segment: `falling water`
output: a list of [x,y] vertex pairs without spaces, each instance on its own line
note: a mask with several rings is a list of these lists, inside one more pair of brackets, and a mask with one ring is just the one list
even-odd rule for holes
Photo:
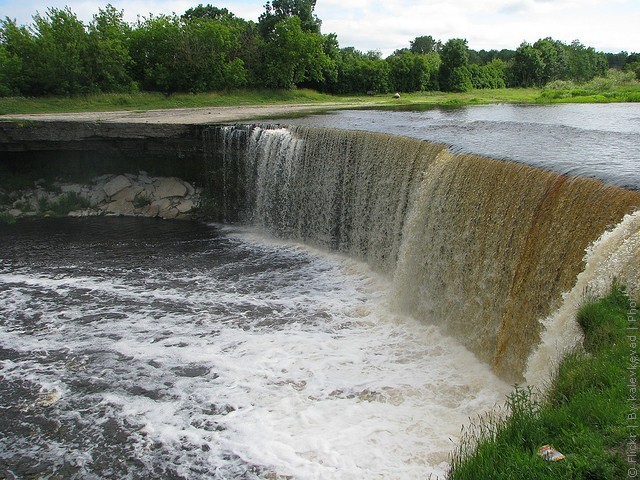
[[[581,177],[570,177],[531,166],[449,151],[444,145],[383,134],[305,127],[273,128],[242,126],[221,129],[221,148],[225,163],[244,173],[236,178],[246,192],[239,218],[281,237],[334,250],[367,262],[374,269],[393,278],[395,304],[400,311],[437,326],[460,341],[508,381],[521,381],[529,356],[540,342],[541,320],[561,306],[563,292],[570,291],[583,267],[584,250],[609,228],[640,206],[640,193]],[[626,278],[632,287],[638,283],[637,275]]]
[[0,228],[0,476],[55,478],[368,479],[422,479],[446,474],[448,457],[463,423],[501,402],[513,381],[544,382],[559,355],[581,339],[572,316],[585,291],[599,295],[617,276],[636,293],[640,291],[640,193],[581,177],[572,177],[521,164],[453,152],[444,145],[382,134],[303,127],[278,128],[211,127],[203,133],[209,179],[207,208],[222,220],[243,224],[237,227],[129,219],[47,219]]

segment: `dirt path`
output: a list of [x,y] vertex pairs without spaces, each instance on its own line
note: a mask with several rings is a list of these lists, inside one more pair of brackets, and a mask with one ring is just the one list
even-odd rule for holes
[[316,104],[303,104],[219,107],[189,108],[137,111],[86,112],[72,113],[42,114],[23,114],[1,115],[0,120],[19,119],[19,120],[62,121],[125,123],[187,124],[197,124],[220,123],[254,119],[263,119],[273,117],[281,117],[308,112],[309,113],[319,111],[368,106],[374,104],[362,103],[355,104],[335,103],[320,103]]

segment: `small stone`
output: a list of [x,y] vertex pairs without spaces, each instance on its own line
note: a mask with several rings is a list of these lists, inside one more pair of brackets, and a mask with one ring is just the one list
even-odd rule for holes
[[83,188],[79,185],[73,184],[69,184],[71,185],[63,185],[60,187],[62,192],[64,193],[68,193],[72,192],[75,193],[80,194]]
[[134,208],[133,203],[125,200],[117,200],[106,205],[105,209],[107,213],[118,215],[130,215],[134,213]]
[[142,186],[133,185],[120,190],[119,192],[112,196],[112,200],[123,200],[133,202],[137,195],[141,193],[144,190]]
[[140,171],[138,176],[137,181],[140,184],[151,184],[153,181],[149,176],[147,172],[141,171]]
[[171,208],[169,209],[164,211],[160,216],[165,219],[174,219],[178,217],[179,213],[177,209],[175,208]]
[[88,199],[91,205],[97,205],[103,203],[107,198],[106,194],[103,189],[92,190],[88,195]]
[[155,197],[160,199],[174,197],[184,197],[187,193],[187,188],[181,180],[173,177],[161,178],[154,181],[155,189]]
[[166,198],[164,198],[155,201],[151,204],[156,205],[157,205],[161,211],[166,210],[172,207],[172,201]]
[[151,204],[153,205],[148,205],[142,208],[141,212],[143,216],[148,217],[154,218],[158,216],[160,209],[158,205],[156,204]]
[[14,217],[18,217],[22,215],[23,214],[22,210],[17,209],[13,208],[15,209],[10,209],[8,212],[8,214]]
[[191,200],[185,200],[177,205],[176,209],[181,213],[185,213],[189,212],[193,209],[195,205],[193,201]]
[[68,215],[70,217],[83,217],[96,216],[97,212],[92,210],[86,209],[84,210],[77,210],[69,212]]
[[106,183],[112,179],[116,177],[116,175],[110,174],[103,174],[92,179],[93,182],[98,183]]
[[119,175],[106,183],[103,188],[103,189],[107,196],[111,197],[125,188],[131,186],[131,180],[123,175]]

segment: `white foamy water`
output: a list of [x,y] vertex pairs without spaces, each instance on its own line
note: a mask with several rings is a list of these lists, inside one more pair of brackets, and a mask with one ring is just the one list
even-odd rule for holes
[[510,388],[457,342],[440,334],[436,328],[394,313],[390,308],[390,283],[361,263],[289,243],[277,243],[250,232],[222,230],[217,227],[172,227],[170,222],[147,222],[141,231],[119,227],[137,220],[111,219],[108,235],[65,219],[62,228],[50,223],[50,235],[3,232],[2,241],[17,237],[0,259],[0,402],[2,409],[0,455],[5,471],[19,475],[61,475],[67,478],[188,478],[419,479],[446,473],[448,456],[468,418],[500,404]]

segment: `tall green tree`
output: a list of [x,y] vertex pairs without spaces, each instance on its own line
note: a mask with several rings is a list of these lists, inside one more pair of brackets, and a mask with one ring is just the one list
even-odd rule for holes
[[437,77],[440,65],[440,58],[437,53],[433,52],[427,55],[414,54],[409,49],[403,49],[397,51],[386,59],[389,65],[390,74],[390,78],[392,89],[396,91],[409,92],[431,90],[435,90],[438,84]]
[[540,52],[540,57],[542,61],[543,65],[541,73],[537,83],[543,85],[552,81],[559,80],[564,80],[569,77],[568,58],[566,45],[549,37],[538,40],[533,44],[533,48]]
[[144,89],[160,91],[166,93],[181,91],[197,92],[241,87],[247,83],[247,73],[242,60],[233,56],[238,47],[238,31],[222,22],[201,18],[186,21],[174,15],[170,16],[163,15],[142,20],[133,31],[131,37],[131,53],[134,63],[135,76],[142,84]]
[[18,56],[21,60],[22,82],[21,93],[33,95],[63,95],[88,92],[91,88],[89,65],[90,61],[88,34],[83,24],[69,8],[61,9],[51,8],[43,15],[35,14],[32,28],[18,27],[14,23],[5,21],[3,27],[8,54]]
[[0,43],[0,97],[4,96],[8,96],[20,93],[22,68],[22,62],[20,58],[14,55],[10,54],[7,48],[4,44]]
[[220,8],[207,4],[208,5],[199,4],[198,6],[187,9],[181,17],[184,20],[191,21],[197,19],[204,19],[227,22],[234,21],[236,18],[234,14],[225,8]]
[[445,43],[440,52],[441,62],[439,77],[440,88],[445,91],[453,91],[462,92],[472,90],[471,74],[468,67],[469,52],[466,39],[451,39]]
[[435,39],[431,36],[419,36],[410,42],[410,51],[415,54],[426,54],[434,52],[438,52],[442,46],[441,42]]
[[129,41],[132,30],[124,20],[124,12],[116,10],[112,5],[108,4],[104,9],[100,9],[94,17],[88,28],[88,54],[91,61],[88,66],[91,88],[106,92],[110,91],[129,90],[134,87],[129,71],[132,65],[132,60],[129,53]]
[[604,54],[607,59],[608,64],[609,68],[614,68],[619,70],[623,69],[626,63],[628,55],[628,52],[622,51],[618,53],[606,53]]
[[296,17],[300,19],[300,26],[303,32],[320,33],[321,23],[320,19],[314,14],[316,0],[273,0],[267,2],[264,7],[265,11],[259,18],[258,27],[261,35],[266,39],[275,29],[277,24],[282,21],[292,17]]
[[580,82],[588,81],[597,76],[603,76],[606,72],[608,65],[606,58],[602,53],[598,53],[591,47],[587,47],[577,40],[575,40],[568,46],[568,62],[570,75],[571,79]]
[[263,81],[265,86],[273,88],[292,88],[305,82],[322,83],[325,78],[325,71],[332,69],[331,60],[324,50],[324,38],[319,34],[302,30],[302,21],[296,16],[292,16],[278,22],[266,40],[264,55],[264,72]]
[[336,58],[337,75],[333,80],[328,82],[326,86],[327,90],[333,93],[343,94],[348,93],[359,93],[364,94],[369,92],[378,93],[387,93],[391,90],[389,76],[390,70],[389,63],[382,59],[379,52],[372,52],[364,53],[352,47],[349,47],[340,49]]
[[18,27],[14,21],[7,18],[4,20],[0,20],[0,96],[27,93],[29,84],[24,74],[23,63],[22,57],[35,51],[35,45],[31,36],[25,27]]
[[624,70],[627,71],[631,71],[635,73],[637,81],[638,80],[640,80],[640,61],[636,61],[634,62],[627,62],[625,65]]
[[544,77],[545,65],[540,51],[527,42],[523,42],[517,49],[510,71],[511,86],[526,87],[538,86],[542,84]]
[[506,64],[501,60],[496,58],[485,65],[469,64],[469,70],[471,74],[471,81],[474,89],[490,89],[505,88],[506,84],[505,79]]

